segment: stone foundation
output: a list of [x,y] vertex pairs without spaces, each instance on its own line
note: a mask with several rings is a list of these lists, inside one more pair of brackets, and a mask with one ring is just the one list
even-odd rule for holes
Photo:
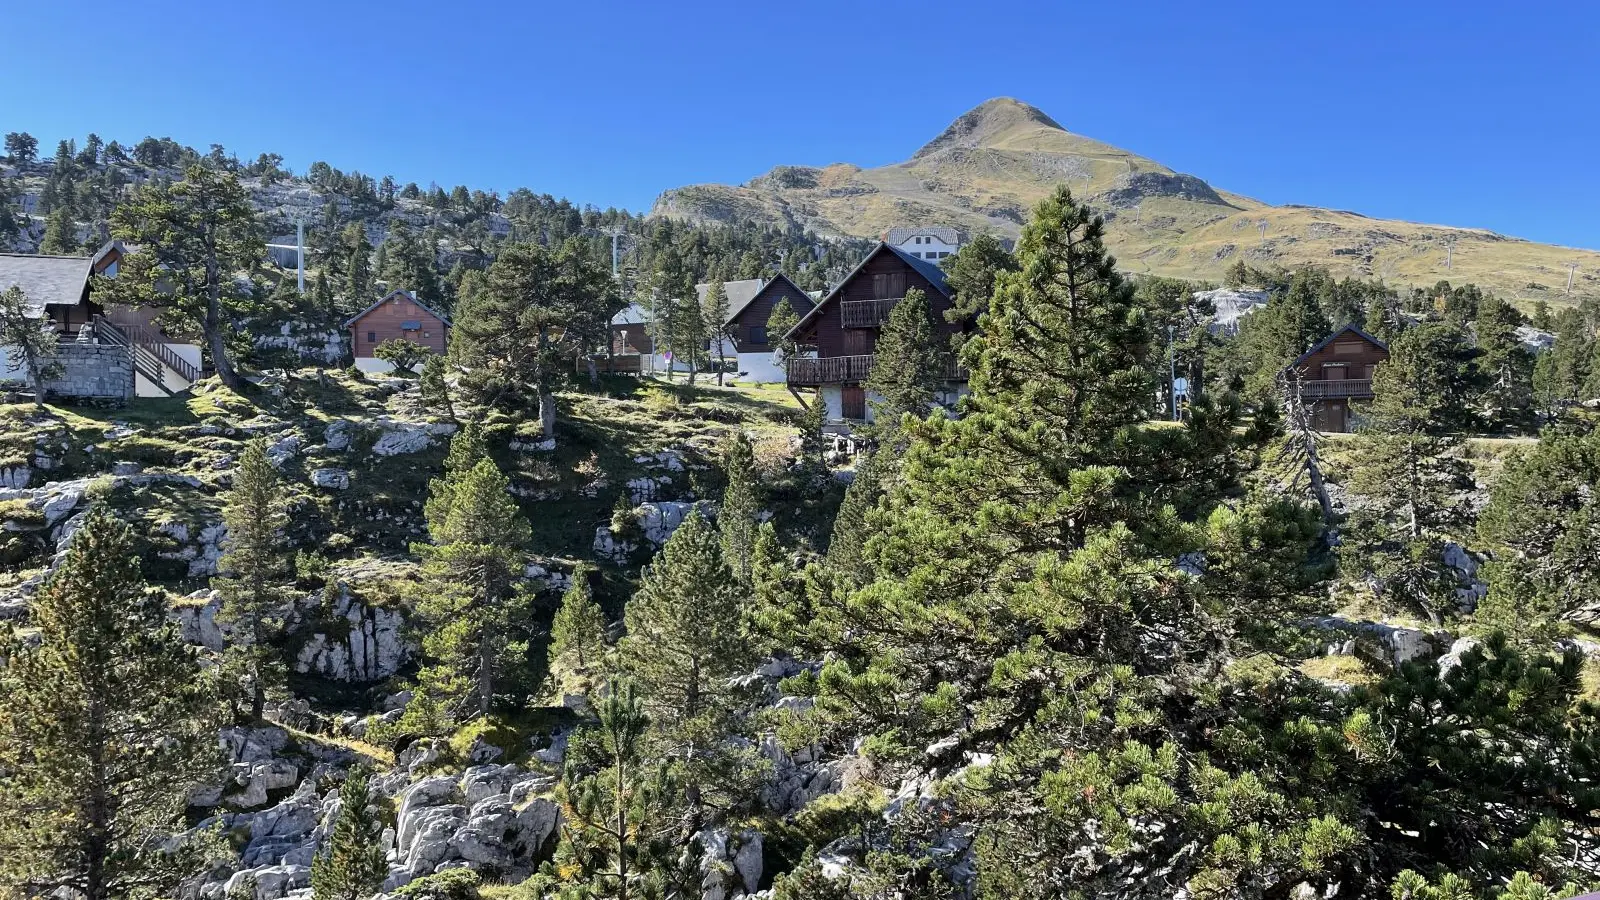
[[49,396],[77,400],[98,401],[121,405],[134,396],[134,369],[130,350],[126,347],[108,344],[76,343],[61,342],[57,347],[55,361],[59,367],[55,378],[45,379],[44,388]]

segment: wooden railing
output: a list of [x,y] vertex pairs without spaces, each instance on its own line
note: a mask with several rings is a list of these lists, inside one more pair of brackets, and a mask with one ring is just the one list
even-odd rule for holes
[[94,323],[96,336],[109,343],[129,346],[139,371],[158,385],[164,385],[164,374],[161,370],[162,365],[170,369],[188,384],[192,384],[201,378],[199,369],[173,351],[158,332],[145,326],[130,322],[114,323],[102,316],[96,316]]
[[846,328],[872,328],[879,327],[886,323],[893,308],[902,298],[853,301],[841,301],[842,326]]
[[870,373],[874,356],[870,355],[816,358],[800,357],[790,358],[787,362],[787,380],[788,384],[811,385],[865,381]]
[[[866,380],[870,374],[875,356],[865,355],[820,358],[804,357],[791,357],[786,361],[787,383],[795,385],[813,385],[858,382]],[[968,376],[967,370],[959,365],[954,356],[946,359],[945,378],[951,381],[965,381]]]
[[1336,399],[1343,398],[1364,399],[1373,398],[1372,383],[1371,379],[1335,379],[1333,380],[1305,381],[1300,383],[1300,396],[1306,399]]

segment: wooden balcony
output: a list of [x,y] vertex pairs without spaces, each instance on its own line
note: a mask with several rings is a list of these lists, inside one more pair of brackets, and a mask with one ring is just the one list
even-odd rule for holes
[[[869,354],[826,358],[792,357],[786,361],[787,384],[801,386],[844,383],[856,383],[866,380],[871,371],[874,356]],[[945,378],[950,381],[967,381],[968,371],[959,365],[953,356],[946,360]]]
[[821,358],[794,357],[786,361],[787,382],[792,385],[813,385],[856,382],[864,381],[870,373],[873,360],[872,354]]
[[1306,381],[1300,383],[1300,396],[1305,400],[1325,399],[1373,399],[1372,383],[1371,379],[1332,379],[1334,380]]
[[877,328],[886,323],[893,308],[902,298],[855,301],[841,301],[842,327],[847,328]]

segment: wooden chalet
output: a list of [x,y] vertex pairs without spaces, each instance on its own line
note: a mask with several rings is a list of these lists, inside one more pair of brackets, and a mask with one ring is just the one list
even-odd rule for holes
[[[791,391],[804,403],[800,390],[814,390],[819,401],[825,403],[829,419],[848,422],[869,420],[870,410],[862,383],[871,371],[876,340],[892,309],[911,289],[919,289],[928,297],[938,339],[945,341],[964,327],[946,322],[944,314],[953,304],[953,292],[938,265],[882,242],[801,320],[787,336],[805,349],[803,354],[787,360],[786,380]],[[964,375],[952,366],[949,379],[952,384],[966,381]]]
[[[781,336],[768,333],[768,321],[780,302],[786,302],[797,316],[803,317],[815,307],[816,301],[789,278],[781,273],[768,281],[756,280],[724,283],[729,300],[729,314],[725,323],[726,333],[730,335],[737,353],[771,354]],[[703,302],[707,285],[698,285],[697,290]],[[746,293],[745,288],[752,283],[755,289]]]
[[446,317],[419,301],[413,292],[397,288],[345,322],[344,327],[350,331],[352,353],[360,367],[370,370],[379,370],[387,366],[376,359],[374,351],[377,346],[391,339],[408,339],[439,355],[446,351],[450,322]]
[[1313,426],[1324,432],[1349,432],[1352,426],[1351,403],[1373,399],[1372,380],[1375,367],[1389,357],[1386,343],[1351,324],[1334,332],[1291,363],[1285,370],[1311,415]]

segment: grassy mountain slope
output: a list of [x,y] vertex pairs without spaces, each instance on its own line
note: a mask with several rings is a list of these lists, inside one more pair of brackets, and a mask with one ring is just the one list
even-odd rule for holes
[[[974,231],[1016,236],[1031,205],[1063,181],[1105,213],[1112,248],[1126,271],[1217,281],[1237,258],[1256,266],[1319,264],[1342,276],[1379,277],[1396,286],[1429,285],[1441,279],[1474,283],[1526,304],[1541,299],[1557,304],[1600,295],[1600,252],[1534,243],[1481,230],[1372,219],[1355,213],[1295,205],[1273,206],[1222,190],[1141,156],[1067,131],[1037,108],[1003,97],[985,103],[963,115],[906,161],[869,170],[843,163],[822,167],[780,166],[741,186],[702,184],[666,191],[656,202],[653,215],[704,221],[757,221],[803,225],[825,234],[874,237],[893,225],[948,222]],[[1566,295],[1567,266],[1579,264],[1571,296]],[[1453,241],[1452,265],[1446,269],[1446,248]]]

